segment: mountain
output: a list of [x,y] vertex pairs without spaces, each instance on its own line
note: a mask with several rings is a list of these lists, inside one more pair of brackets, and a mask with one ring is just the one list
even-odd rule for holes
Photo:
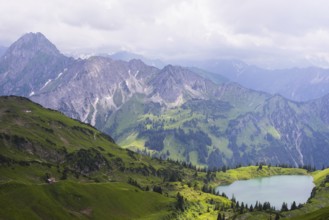
[[[0,97],[0,206],[0,216],[4,219],[217,219],[218,214],[225,215],[227,219],[243,219],[252,217],[258,219],[268,219],[268,210],[250,211],[246,208],[242,209],[235,208],[238,204],[229,200],[225,196],[213,195],[213,188],[219,184],[229,184],[236,180],[275,175],[292,174],[306,175],[308,171],[301,169],[276,167],[263,165],[261,170],[258,166],[241,167],[236,169],[221,171],[214,171],[198,169],[188,164],[157,159],[137,154],[129,150],[123,149],[116,145],[111,137],[97,130],[91,126],[65,116],[59,112],[44,108],[26,98],[11,96]],[[297,210],[286,212],[275,211],[282,217],[303,217],[303,219],[312,219],[317,216],[328,216],[328,200],[324,200],[328,195],[328,186],[326,180],[329,173],[329,169],[311,173],[314,177],[317,188],[310,202]]]
[[150,78],[154,72],[159,71],[155,68],[147,65],[135,59],[129,62],[119,61],[114,61],[110,58],[98,57],[92,57],[86,60],[80,60],[76,62],[61,76],[60,80],[51,82],[45,89],[49,88],[49,92],[36,94],[31,98],[48,107],[60,110],[70,116],[95,125],[98,122],[103,122],[112,112],[117,110],[136,93],[149,93],[146,83]]
[[[144,146],[157,152],[159,156],[189,161],[195,164],[206,164],[210,166],[217,166],[227,164],[232,165],[241,163],[246,164],[262,161],[273,164],[289,163],[296,166],[301,165],[313,164],[319,168],[327,164],[325,157],[328,153],[328,126],[326,112],[327,107],[325,98],[316,101],[317,109],[311,104],[302,104],[289,101],[280,96],[268,97],[264,102],[264,97],[260,96],[258,100],[254,100],[257,107],[251,112],[242,110],[247,106],[239,105],[233,106],[229,101],[193,99],[176,108],[165,111],[157,110],[153,107],[152,112],[143,113],[138,116],[130,117],[128,111],[138,104],[128,102],[120,111],[113,113],[112,118],[114,126],[104,131],[114,132],[119,143],[129,148],[142,151]],[[128,116],[130,124],[123,126],[116,126],[115,122],[123,121]]]
[[22,37],[9,47],[0,59],[0,94],[10,94],[15,95],[32,96],[36,91],[40,92],[45,88],[47,84],[53,80],[57,80],[60,76],[71,63],[72,59],[68,58],[61,54],[53,44],[40,33],[29,33]]
[[[177,60],[172,62],[177,65],[181,65],[189,67],[189,69],[204,77],[209,79],[216,83],[220,83],[230,81],[236,82],[248,88],[259,91],[263,91],[272,94],[279,94],[291,100],[298,101],[308,101],[319,98],[329,93],[329,70],[327,69],[316,67],[301,68],[279,69],[270,70],[247,64],[239,60],[229,59],[212,59],[208,60]],[[129,61],[133,59],[138,59],[149,65],[159,68],[163,68],[165,65],[163,61],[149,59],[137,54],[122,51],[108,56],[115,60],[120,60]]]
[[[20,65],[1,69],[0,76],[4,85],[0,94],[5,95],[14,94],[27,96],[46,107],[58,110],[71,117],[92,125],[113,137],[121,146],[141,153],[153,155],[158,157],[190,162],[196,165],[214,167],[225,165],[250,164],[261,162],[299,166],[311,165],[320,168],[329,164],[325,156],[328,151],[329,134],[328,119],[328,96],[312,101],[301,103],[291,101],[279,95],[274,95],[249,89],[221,78],[216,83],[201,76],[199,70],[170,65],[160,69],[145,64],[139,60],[122,61],[104,57],[93,57],[75,60],[64,56],[40,34],[27,34],[13,44],[7,52],[8,56],[1,57],[0,63],[13,63],[22,61]],[[45,60],[29,59],[35,53],[37,47],[39,52],[47,55],[52,62],[48,65]],[[50,76],[44,77],[38,70],[41,66],[49,71],[41,73]],[[31,50],[21,46],[23,41],[28,45],[34,45]],[[61,68],[52,64],[59,60],[63,60]],[[41,86],[35,86],[31,79],[37,79]],[[13,76],[28,74],[29,78]],[[21,54],[33,54],[28,57]],[[26,84],[30,89],[26,93]]]
[[248,88],[260,91],[264,91],[273,94],[279,94],[291,100],[298,101],[308,101],[319,98],[329,93],[329,70],[317,67],[297,68],[273,70],[265,69],[250,65],[238,60],[206,60],[202,61],[183,61],[177,62],[184,65],[198,67],[212,73],[206,76],[214,81],[221,80],[223,76]]

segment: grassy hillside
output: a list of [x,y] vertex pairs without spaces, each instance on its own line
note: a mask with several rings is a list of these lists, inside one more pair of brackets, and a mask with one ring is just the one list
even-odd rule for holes
[[314,177],[314,183],[318,186],[322,184],[325,179],[327,175],[328,177],[329,173],[329,169],[325,169],[323,170],[319,170],[312,173],[313,179]]
[[[104,219],[108,218],[115,219],[145,218],[159,218],[169,214],[175,203],[175,199],[166,197],[158,193],[150,192],[145,192],[140,189],[126,183],[129,176],[136,175],[134,169],[150,172],[149,167],[151,158],[143,157],[117,147],[111,137],[107,136],[90,126],[68,118],[58,112],[45,109],[23,98],[15,97],[1,97],[0,102],[0,116],[1,120],[0,135],[0,161],[1,205],[2,209],[0,215],[5,218],[24,219],[29,216],[33,219],[44,219],[52,216],[55,219],[82,218]],[[56,182],[52,184],[47,183],[46,178],[54,178]],[[124,173],[125,168],[129,171]],[[154,178],[159,182],[159,178]]]
[[160,219],[168,214],[168,212],[174,202],[174,198],[166,198],[155,192],[145,192],[130,185],[125,183],[82,183],[67,181],[53,184],[43,184],[33,185],[11,182],[2,184],[0,189],[1,197],[0,204],[1,206],[0,215],[2,219],[40,219],[130,219],[133,217],[137,219]]
[[[307,170],[264,166],[260,171],[257,166],[242,167],[225,171],[208,172],[194,167],[189,164],[150,158],[119,147],[114,142],[111,137],[107,136],[88,125],[66,117],[58,112],[46,109],[24,98],[16,97],[0,97],[0,187],[0,219],[216,219],[219,213],[229,219],[248,216],[266,219],[268,212],[250,212],[245,209],[241,215],[235,207],[235,203],[224,197],[213,194],[212,190],[218,185],[231,183],[236,180],[283,174],[307,174]],[[318,205],[327,195],[327,183],[324,183],[329,170],[314,172],[314,177],[319,189],[312,202]],[[320,206],[313,206],[300,213],[288,212],[292,216],[309,213],[318,210]],[[318,211],[324,213],[326,209]]]
[[99,126],[100,130],[113,135],[120,146],[136,151],[141,152],[159,157],[188,162],[201,167],[216,167],[225,165],[234,166],[238,164],[247,165],[262,162],[269,164],[311,165],[319,168],[329,165],[328,161],[324,155],[329,154],[329,148],[325,147],[329,144],[328,127],[326,123],[321,117],[326,118],[328,114],[322,113],[321,107],[304,103],[298,103],[287,100],[278,95],[270,97],[266,94],[250,91],[231,84],[223,84],[223,94],[220,99],[203,100],[199,99],[188,100],[182,105],[170,108],[151,102],[145,102],[143,96],[136,96],[123,104],[119,111],[114,112],[106,122]]
[[325,220],[329,219],[329,207],[325,207],[310,213],[305,214],[305,215],[289,218],[291,220]]
[[[16,97],[0,97],[0,104],[0,169],[0,201],[2,208],[0,216],[5,218],[23,219],[27,217],[31,219],[43,219],[47,218],[62,219],[75,218],[102,219],[106,218],[117,219],[146,219],[177,218],[195,213],[203,213],[207,211],[207,205],[211,198],[218,204],[230,204],[230,201],[224,198],[201,192],[198,187],[194,188],[187,184],[193,182],[201,186],[206,173],[201,172],[199,177],[194,176],[196,171],[180,164],[150,158],[118,147],[109,136],[105,135],[90,126],[68,118],[56,111],[48,110],[24,98]],[[177,206],[177,192],[181,192],[183,196],[194,195],[186,200],[186,209],[190,206],[192,211],[183,213]],[[195,201],[196,195],[202,195],[202,201]],[[48,183],[48,179],[53,179],[54,183]]]

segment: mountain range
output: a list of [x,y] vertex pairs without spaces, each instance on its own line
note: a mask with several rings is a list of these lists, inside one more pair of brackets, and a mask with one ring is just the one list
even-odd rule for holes
[[[281,95],[275,95],[246,88],[236,83],[227,80],[231,75],[222,76],[198,69],[169,65],[161,69],[147,65],[139,60],[122,61],[102,56],[97,56],[86,59],[75,59],[65,56],[40,33],[30,33],[23,36],[10,46],[0,59],[0,95],[16,95],[28,97],[46,107],[58,110],[68,116],[90,124],[113,137],[120,146],[142,153],[164,158],[190,162],[196,165],[215,167],[226,165],[249,164],[261,162],[299,166],[310,165],[320,167],[329,165],[326,156],[329,152],[328,144],[329,140],[329,95],[305,102],[292,101]],[[325,80],[319,80],[319,84],[327,82]],[[262,80],[254,83],[263,84]],[[224,70],[226,65],[220,65]]]
[[106,56],[116,60],[120,60],[129,61],[133,59],[137,59],[141,60],[148,65],[154,66],[158,68],[162,68],[166,65],[165,62],[188,67],[198,74],[215,82],[220,83],[224,80],[229,80],[240,84],[247,88],[259,91],[263,91],[272,94],[279,94],[293,101],[308,101],[319,98],[329,93],[329,69],[312,66],[305,68],[272,69],[267,69],[252,65],[249,65],[240,60],[232,59],[211,59],[189,60],[173,60],[164,62],[158,59],[149,59],[143,56],[125,51],[121,51],[111,55],[106,55]]
[[248,88],[260,91],[264,91],[271,94],[279,94],[291,100],[298,101],[308,101],[319,98],[329,93],[329,69],[327,69],[316,67],[301,68],[279,69],[273,69],[275,70],[261,68],[256,66],[250,65],[238,60],[215,60],[193,61],[183,61],[179,63],[184,65],[193,66],[206,70],[211,74],[207,75],[216,81],[216,77],[220,77],[225,76],[230,80],[238,83]]

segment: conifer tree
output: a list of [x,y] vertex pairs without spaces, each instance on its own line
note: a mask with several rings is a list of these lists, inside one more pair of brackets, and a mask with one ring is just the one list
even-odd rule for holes
[[288,211],[288,207],[287,203],[283,202],[281,209],[281,211]]
[[240,214],[243,214],[244,208],[244,206],[241,206],[240,209]]
[[177,196],[177,209],[181,210],[179,211],[184,211],[185,209],[185,201],[183,196],[178,192],[176,198]]
[[291,206],[291,210],[293,210],[297,209],[297,206],[295,201],[294,200]]

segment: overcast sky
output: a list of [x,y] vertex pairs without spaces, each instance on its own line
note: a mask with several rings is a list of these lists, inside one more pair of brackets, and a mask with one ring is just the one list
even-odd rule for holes
[[149,57],[164,59],[192,58],[196,59],[215,58],[234,58],[243,60],[248,63],[271,68],[279,68],[295,66],[315,65],[329,67],[329,2],[325,0],[194,0],[187,1],[179,0],[0,0],[0,45],[8,46],[23,34],[29,32],[41,32],[59,48],[63,53],[92,52],[113,52],[123,50],[134,52]]

